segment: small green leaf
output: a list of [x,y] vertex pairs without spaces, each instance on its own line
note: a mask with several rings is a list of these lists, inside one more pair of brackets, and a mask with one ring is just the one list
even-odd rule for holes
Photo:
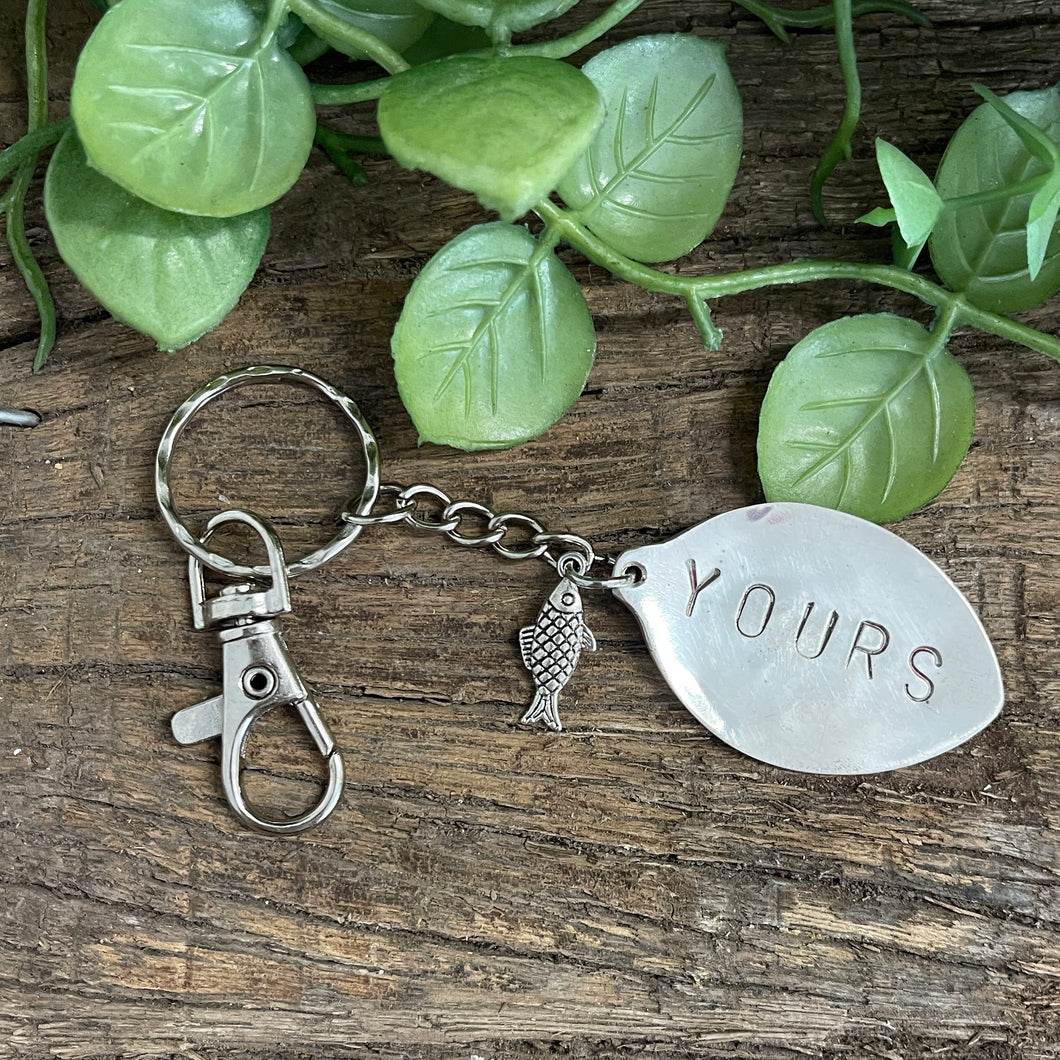
[[45,185],[45,211],[59,254],[80,280],[115,318],[152,337],[162,349],[171,350],[184,346],[215,326],[232,308],[255,273],[269,234],[269,212],[267,208],[229,218],[199,217],[167,211],[138,198],[90,167],[75,132],[69,131],[58,145],[49,164]]
[[[964,292],[972,303],[994,312],[1009,313],[1035,306],[1060,290],[1060,238],[1054,225],[1046,232],[1043,209],[1030,244],[1038,269],[1032,277],[1028,255],[1028,224],[1033,195],[1028,193],[943,212],[927,243],[935,270],[948,288]],[[938,168],[935,185],[946,201],[1014,186],[1049,171],[1043,162],[1029,151],[1024,140],[994,106],[983,103],[963,123],[951,139]],[[1006,97],[1006,106],[1055,143],[1060,142],[1060,94],[1055,87],[1034,92],[1015,92]]]
[[908,246],[923,245],[943,210],[943,202],[930,179],[913,161],[895,146],[882,139],[876,139],[877,162],[892,204],[902,236]]
[[507,40],[512,33],[522,31],[559,16],[575,5],[578,0],[418,0],[423,7],[436,12],[457,23],[481,27],[487,30],[494,40]]
[[892,231],[892,256],[894,264],[908,271],[912,270],[920,256],[926,243],[927,239],[911,245],[907,244],[896,226]]
[[1055,143],[1039,128],[1003,99],[981,84],[973,84],[973,88],[1019,137],[1028,152],[1050,169],[1056,169],[1060,163],[1060,154]]
[[840,509],[879,523],[895,521],[929,501],[947,485],[966,454],[974,427],[974,395],[966,372],[938,340],[913,321],[885,314],[848,317],[817,328],[797,344],[775,371],[762,406],[758,440],[759,473],[768,500],[800,501]]
[[[316,5],[325,12],[357,28],[369,32],[395,51],[402,52],[422,37],[435,16],[414,0],[315,0]],[[336,50],[356,58],[363,58],[363,52],[351,47],[339,37],[321,28],[314,31]]]
[[863,223],[878,227],[884,227],[896,221],[897,217],[896,210],[878,207],[868,213],[856,218],[856,223]]
[[560,177],[585,148],[603,118],[603,106],[593,83],[575,68],[563,62],[538,56],[455,55],[410,69],[390,79],[378,107],[378,124],[388,150],[403,166],[427,170],[459,188],[473,192],[487,208],[498,210],[504,220],[513,220],[554,189]]
[[1060,186],[1055,178],[1060,176],[1058,172],[1034,197],[1029,208],[1027,228],[1027,245],[1028,271],[1031,281],[1035,279],[1041,270],[1052,234],[1060,211]]
[[134,194],[166,209],[208,216],[229,216],[254,210],[279,198],[298,178],[312,147],[315,119],[309,83],[300,68],[273,38],[260,40],[261,26],[241,0],[123,0],[102,18],[80,54],[71,95],[71,112],[91,165]]
[[585,64],[584,72],[597,86],[607,106],[607,116],[595,139],[558,184],[559,194],[590,230],[627,256],[646,262],[671,260],[692,250],[712,231],[724,207],[737,172],[742,145],[742,113],[739,95],[726,63],[722,44],[683,34],[639,37],[603,51]]
[[592,318],[575,280],[546,243],[540,243],[523,228],[495,222],[468,229],[440,250],[418,275],[406,299],[392,342],[396,376],[401,397],[423,440],[469,450],[508,447],[541,434],[559,418],[580,395],[596,352]]

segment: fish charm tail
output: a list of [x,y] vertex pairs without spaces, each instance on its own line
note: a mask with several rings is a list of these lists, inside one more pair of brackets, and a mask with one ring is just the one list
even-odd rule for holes
[[536,685],[535,696],[520,723],[529,724],[542,720],[553,731],[562,731],[558,708],[559,693],[574,672],[583,650],[595,651],[597,646],[594,636],[585,624],[579,590],[571,579],[562,578],[541,610],[534,625],[523,628],[519,636],[522,658]]
[[562,725],[558,711],[558,693],[539,686],[529,708],[520,720],[521,724],[532,724],[542,719],[550,729],[557,732],[562,731]]

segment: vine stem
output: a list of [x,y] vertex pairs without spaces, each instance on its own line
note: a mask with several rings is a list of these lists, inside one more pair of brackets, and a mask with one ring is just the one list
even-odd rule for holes
[[364,102],[380,98],[389,79],[385,77],[361,83],[333,85],[315,84],[311,86],[313,100],[316,105],[342,105]]
[[[834,8],[829,4],[806,10],[793,11],[777,7],[762,0],[734,0],[738,5],[762,20],[771,31],[783,41],[788,42],[787,28],[806,29],[831,25],[835,18]],[[854,0],[853,9],[854,18],[864,14],[887,12],[901,15],[918,25],[925,26],[931,25],[929,19],[913,5],[903,0]]]
[[283,21],[289,13],[289,8],[286,0],[270,0],[266,18],[263,26],[260,40],[263,46],[272,41]]
[[68,116],[50,123],[26,134],[13,144],[0,152],[0,180],[27,161],[35,164],[40,152],[58,141],[72,125],[72,119]]
[[[15,264],[36,304],[41,322],[41,330],[33,366],[36,371],[43,366],[54,344],[56,333],[55,305],[46,280],[31,247],[25,230],[24,201],[33,179],[39,150],[20,160],[10,189],[5,196],[6,238]],[[46,0],[28,0],[26,8],[25,39],[28,114],[27,129],[30,136],[47,125],[48,104],[46,42]]]
[[[617,0],[599,16],[574,32],[555,40],[530,44],[509,46],[504,49],[504,55],[528,55],[559,59],[572,55],[611,29],[641,5],[645,0]],[[345,85],[312,85],[314,102],[319,105],[339,105],[363,102],[379,98],[383,92],[387,78],[382,78],[367,82]],[[490,50],[480,51],[469,54],[488,54]]]
[[396,74],[409,69],[409,64],[398,52],[391,48],[373,34],[331,14],[312,0],[287,0],[287,8],[312,29],[318,29],[328,36],[339,39],[353,49],[361,51],[390,74]]
[[589,44],[615,26],[640,6],[645,0],[616,0],[603,13],[577,30],[567,35],[552,41],[523,45],[516,45],[507,50],[510,54],[533,55],[557,59],[564,58],[573,54]]
[[851,142],[859,120],[861,105],[861,89],[853,31],[853,19],[852,0],[833,0],[835,32],[840,67],[846,94],[846,99],[840,123],[817,163],[811,178],[810,196],[813,212],[819,224],[826,225],[826,219],[823,204],[823,187],[839,163],[851,157]]
[[952,292],[921,276],[892,265],[874,265],[851,262],[807,259],[718,275],[685,276],[666,273],[621,255],[582,225],[576,216],[546,200],[534,206],[535,212],[561,238],[589,259],[619,277],[650,291],[704,301],[747,292],[767,287],[833,280],[850,280],[880,285],[912,295],[948,316],[952,314],[954,325],[965,324],[1024,346],[1060,362],[1060,340],[1010,318],[973,305],[961,294]]

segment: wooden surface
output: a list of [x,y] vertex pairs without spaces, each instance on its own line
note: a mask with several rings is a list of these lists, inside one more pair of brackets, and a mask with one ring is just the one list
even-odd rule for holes
[[[1041,356],[968,331],[953,345],[976,386],[979,419],[969,458],[945,494],[894,529],[937,561],[972,599],[997,647],[1009,694],[1003,717],[962,749],[888,775],[830,778],[788,773],[744,758],[702,730],[663,686],[625,608],[602,592],[585,598],[600,650],[584,659],[564,698],[565,734],[530,731],[515,724],[532,691],[514,640],[551,589],[551,572],[390,528],[373,531],[327,568],[296,581],[287,642],[347,755],[347,796],[324,827],[286,840],[248,834],[222,800],[216,746],[177,747],[167,731],[171,713],[219,691],[217,639],[190,629],[183,558],[154,509],[152,457],[167,416],[192,389],[222,371],[268,360],[316,370],[356,398],[379,435],[385,480],[417,481],[589,536],[605,550],[658,540],[711,514],[760,499],[753,456],[756,413],[772,368],[799,336],[844,312],[924,309],[890,293],[840,283],[762,292],[718,304],[725,349],[706,353],[682,304],[629,287],[568,254],[598,322],[599,358],[578,406],[542,439],[511,452],[468,456],[417,445],[392,381],[388,339],[409,282],[430,254],[483,213],[462,194],[381,160],[369,163],[370,187],[354,190],[317,154],[299,184],[275,209],[274,233],[257,279],[221,328],[173,357],[105,315],[58,260],[33,197],[30,232],[59,302],[60,340],[45,372],[30,374],[36,315],[5,253],[0,255],[1,400],[45,413],[36,430],[0,432],[0,1056],[73,1060],[99,1056],[282,1057],[792,1056],[1035,1058],[1060,1056],[1060,367]],[[785,47],[733,4],[650,0],[611,37],[683,29],[723,39],[746,105],[746,152],[736,191],[715,236],[679,267],[721,271],[809,254],[884,261],[886,238],[849,223],[883,195],[873,175],[871,139],[882,134],[930,168],[984,81],[999,92],[1060,81],[1060,15],[1052,2],[924,0],[933,29],[877,15],[858,22],[865,113],[854,156],[827,190],[835,228],[813,224],[804,187],[841,107],[830,34],[805,31]],[[233,394],[191,427],[175,472],[181,501],[192,512],[243,503],[277,519],[290,552],[325,540],[360,471],[346,431],[326,404],[297,389]],[[319,769],[292,722],[270,716],[251,745],[251,789],[275,807],[311,802]],[[65,114],[73,58],[93,19],[87,5],[58,0],[51,15],[53,115]],[[0,10],[0,135],[10,143],[24,121],[16,2]],[[1025,315],[1046,331],[1060,331],[1060,302]]]

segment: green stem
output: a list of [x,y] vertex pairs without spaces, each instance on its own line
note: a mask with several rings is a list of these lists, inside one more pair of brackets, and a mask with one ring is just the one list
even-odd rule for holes
[[817,221],[823,226],[826,222],[822,198],[824,186],[840,161],[851,158],[851,141],[859,120],[861,103],[861,90],[853,32],[853,13],[851,0],[834,0],[835,30],[840,66],[846,93],[846,100],[841,121],[819,160],[811,178],[810,193],[812,208]]
[[955,320],[1022,345],[1060,361],[1060,340],[1005,316],[974,306],[961,295],[953,293],[923,277],[895,266],[824,260],[803,260],[713,276],[684,276],[665,273],[621,255],[583,226],[568,212],[546,200],[536,205],[535,211],[555,233],[586,257],[619,277],[650,291],[706,301],[773,286],[833,280],[849,280],[880,285],[909,294],[944,312],[955,311]]
[[[34,365],[34,371],[43,366],[54,344],[56,332],[56,316],[54,302],[42,271],[34,255],[26,234],[24,218],[24,200],[33,179],[38,155],[34,153],[21,160],[6,198],[6,238],[15,264],[36,304],[41,322],[41,330]],[[47,127],[48,97],[47,89],[46,0],[28,0],[26,11],[25,36],[25,50],[27,75],[28,131],[29,136]]]
[[335,166],[356,186],[364,186],[369,182],[361,166],[348,156],[350,152],[387,155],[386,147],[381,138],[349,134],[318,123],[313,141],[321,147]]
[[392,75],[408,69],[409,65],[402,56],[374,35],[328,12],[312,0],[288,0],[287,6],[291,12],[297,15],[314,31],[320,31],[323,35],[340,40],[352,50],[362,52]]
[[564,58],[580,50],[601,36],[620,22],[640,6],[645,0],[616,0],[602,14],[574,32],[551,41],[524,45],[517,45],[509,49],[510,54],[534,55],[557,59]]
[[[509,46],[505,50],[506,55],[532,55],[560,59],[575,53],[609,30],[642,4],[645,0],[616,0],[605,12],[576,31],[556,40],[524,45]],[[314,102],[318,105],[342,105],[379,99],[387,82],[385,78],[351,85],[312,85]],[[307,0],[292,0],[292,10],[299,13],[293,4]],[[407,62],[402,68],[407,68]]]
[[36,166],[36,160],[41,151],[57,142],[72,125],[72,118],[65,117],[26,134],[7,148],[0,152],[0,180],[24,163],[31,162]]
[[938,353],[944,349],[951,335],[962,319],[965,305],[964,300],[956,295],[949,304],[940,307],[938,314],[929,331],[932,339],[931,348],[931,355]]
[[289,13],[289,8],[286,0],[271,0],[267,13],[260,38],[260,46],[264,46],[271,42],[283,21]]
[[313,100],[316,105],[338,105],[359,103],[380,98],[389,79],[385,77],[361,83],[345,85],[329,85],[315,84],[311,85]]
[[950,211],[1005,201],[1020,196],[1037,192],[1048,182],[1051,174],[1045,173],[1028,178],[1011,185],[1003,185],[944,200],[943,205],[945,210]]
[[[760,0],[734,0],[737,4],[760,19],[783,41],[788,42],[787,28],[809,29],[833,25],[836,13],[830,4],[802,11],[791,11]],[[891,13],[903,16],[918,25],[929,26],[931,21],[915,6],[902,0],[855,0],[851,8],[855,18],[872,13]]]

